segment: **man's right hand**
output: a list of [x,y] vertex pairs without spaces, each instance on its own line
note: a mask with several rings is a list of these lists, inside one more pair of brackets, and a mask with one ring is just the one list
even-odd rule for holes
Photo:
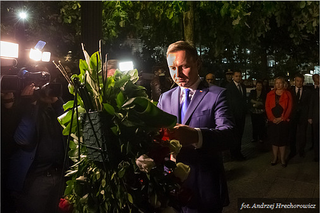
[[198,131],[193,128],[189,126],[177,123],[177,124],[174,128],[169,130],[169,135],[170,139],[174,139],[178,140],[181,144],[183,146],[188,146],[199,143],[198,142]]
[[21,96],[32,96],[34,93],[35,88],[35,84],[33,83],[29,85],[24,88],[21,93]]
[[[35,89],[35,85],[36,84],[32,83],[31,84],[26,86],[21,92],[21,97],[27,97],[25,98],[29,97],[32,97],[34,94]],[[36,100],[31,103],[31,104],[35,105],[37,101]]]

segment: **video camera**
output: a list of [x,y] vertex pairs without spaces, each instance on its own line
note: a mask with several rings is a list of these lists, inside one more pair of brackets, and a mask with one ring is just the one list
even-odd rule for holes
[[[24,67],[19,70],[19,69],[9,63],[5,67],[5,63],[2,63],[1,66],[2,73],[7,73],[8,75],[4,74],[1,78],[1,93],[7,93],[12,92],[20,94],[23,89],[27,86],[33,83],[35,86],[35,95],[58,97],[62,95],[62,85],[60,84],[50,83],[51,79],[50,73],[36,66],[29,66],[28,68]],[[17,58],[19,54],[13,55],[15,56],[4,55],[5,51],[4,52],[3,48],[8,42],[3,42],[1,52],[1,61],[12,60],[12,58]],[[45,44],[43,41],[39,41],[35,47],[38,52],[42,49]],[[10,73],[18,73],[15,75],[9,74],[7,70],[13,71]],[[32,56],[30,51],[30,59]],[[14,59],[16,62],[18,60]]]
[[29,71],[25,68],[22,68],[18,73],[17,75],[6,75],[2,76],[1,81],[1,92],[3,93],[14,92],[20,92],[27,86],[33,83],[34,83],[35,87],[35,91],[39,91],[41,95],[50,96],[56,97],[61,96],[62,90],[62,85],[60,84],[50,83],[51,77],[50,73],[45,71]]

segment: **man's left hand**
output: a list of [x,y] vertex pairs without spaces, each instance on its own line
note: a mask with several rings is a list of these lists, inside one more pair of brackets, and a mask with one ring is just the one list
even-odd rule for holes
[[179,141],[182,145],[183,146],[187,146],[198,143],[198,134],[197,130],[194,129],[189,126],[181,124],[177,124],[173,129],[169,130],[169,135],[170,139],[175,139]]

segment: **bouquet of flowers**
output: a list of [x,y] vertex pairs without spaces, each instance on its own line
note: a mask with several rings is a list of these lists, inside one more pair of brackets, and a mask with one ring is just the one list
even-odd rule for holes
[[121,72],[117,70],[113,76],[104,79],[102,66],[101,53],[97,52],[90,57],[83,47],[85,59],[79,61],[80,74],[69,77],[64,72],[64,68],[60,63],[55,66],[61,71],[69,83],[69,92],[75,95],[75,99],[66,103],[64,107],[66,113],[59,117],[60,124],[64,127],[63,134],[68,135],[69,157],[74,163],[66,173],[67,180],[64,199],[62,204],[66,203],[71,204],[69,211],[85,213],[90,212],[160,212],[178,210],[181,203],[186,202],[189,198],[188,191],[181,186],[182,182],[186,179],[190,170],[189,166],[174,161],[171,157],[177,155],[181,148],[179,141],[169,139],[166,133],[167,129],[173,127],[176,123],[176,117],[166,113],[155,106],[148,98],[144,87],[135,84],[138,79],[137,69],[126,72]]

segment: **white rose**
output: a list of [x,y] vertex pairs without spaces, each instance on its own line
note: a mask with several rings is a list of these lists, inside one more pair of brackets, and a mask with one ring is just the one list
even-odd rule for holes
[[142,155],[137,159],[136,160],[136,165],[139,167],[140,171],[148,173],[155,165],[154,160],[148,157],[148,156],[144,154]]

